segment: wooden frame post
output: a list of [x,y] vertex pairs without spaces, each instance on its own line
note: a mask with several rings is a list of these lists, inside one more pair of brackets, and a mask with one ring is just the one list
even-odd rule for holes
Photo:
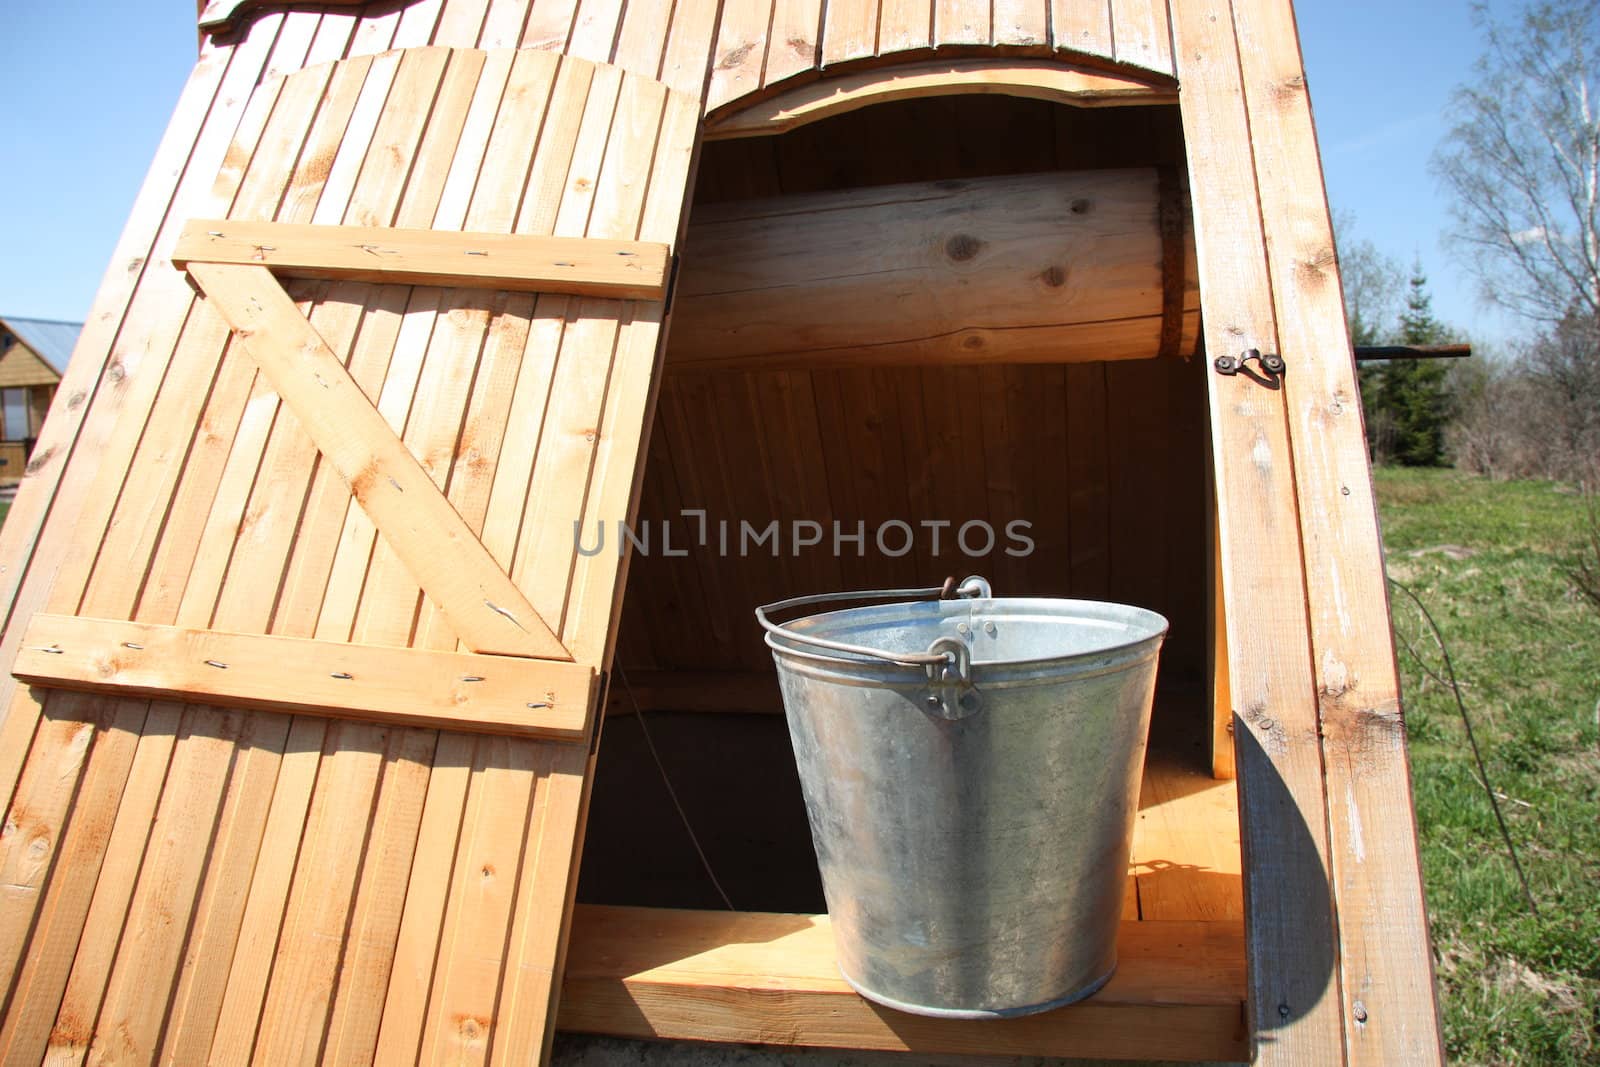
[[1363,1062],[1438,1063],[1442,1056],[1378,533],[1331,231],[1290,0],[1177,0],[1172,4],[1182,106],[1191,172],[1208,355],[1237,358],[1247,348],[1283,355],[1288,368],[1271,386],[1241,375],[1211,377],[1214,463],[1218,488],[1219,539],[1246,880],[1249,1010],[1263,1063]]
[[1307,574],[1308,616],[1325,785],[1330,871],[1336,907],[1343,1031],[1349,1063],[1442,1063],[1443,1056],[1405,737],[1379,527],[1330,220],[1291,0],[1236,0],[1234,17],[1280,343],[1293,366],[1284,383],[1301,518],[1300,538]]

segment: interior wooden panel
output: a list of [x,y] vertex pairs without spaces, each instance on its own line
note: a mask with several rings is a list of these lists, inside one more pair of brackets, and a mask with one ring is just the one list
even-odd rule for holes
[[[780,521],[786,546],[795,521],[865,523],[866,544],[835,559],[829,544],[774,558],[759,548],[744,558],[703,554],[670,558],[658,552],[634,559],[629,606],[620,645],[625,664],[633,668],[771,671],[771,658],[751,614],[755,605],[803,592],[937,585],[948,574],[984,573],[1001,593],[1116,599],[1161,611],[1174,623],[1162,661],[1166,681],[1199,680],[1205,665],[1206,553],[1202,422],[1194,403],[1199,384],[1192,363],[1146,361],[1076,367],[909,369],[683,376],[665,382],[640,515],[652,521],[672,519],[680,546],[698,527],[682,510],[704,508],[713,544],[724,521],[737,537],[740,520]],[[913,553],[889,557],[874,542],[873,529],[892,520],[948,522],[936,557],[929,532],[920,528]],[[968,557],[954,543],[960,525],[985,520],[1000,533],[995,549]],[[1030,522],[1035,551],[1025,559],[1006,555],[1004,529],[1017,519]]]
[[1124,359],[1173,358],[1194,350],[1199,328],[1199,298],[1180,188],[1172,168],[1127,168],[937,180],[699,205],[684,240],[675,292],[669,371],[718,371],[1025,363],[1063,364]]
[[[1001,593],[1116,599],[1161,611],[1174,623],[1162,661],[1165,687],[1199,685],[1206,670],[1208,543],[1203,367],[1197,358],[1034,366],[913,367],[767,372],[669,373],[681,341],[668,340],[668,366],[645,472],[640,517],[674,521],[677,545],[698,533],[698,519],[681,517],[682,510],[704,508],[713,550],[721,524],[781,522],[786,546],[777,559],[761,548],[742,558],[699,549],[684,557],[635,553],[620,645],[621,662],[636,672],[773,671],[751,611],[756,604],[804,592],[938,584],[948,574],[984,573]],[[959,97],[908,101],[868,108],[777,136],[706,144],[696,188],[696,204],[906,182],[1129,166],[1178,167],[1184,157],[1175,108],[1154,107],[1098,112],[1008,97]],[[788,534],[798,520],[844,523],[848,534],[860,520],[868,534],[860,556],[849,543],[836,559],[830,542],[793,555]],[[948,522],[936,557],[930,534],[920,529],[913,553],[892,557],[874,543],[873,530],[892,519]],[[968,520],[986,520],[999,535],[994,549],[969,558],[954,545],[957,529]],[[1028,521],[1035,549],[1026,559],[1007,555],[1006,525]]]
[[[598,769],[578,899],[593,904],[716,909],[725,907],[683,826],[654,761],[660,758],[698,843],[722,887],[740,911],[822,912],[825,904],[787,727],[780,715],[710,714],[649,710],[646,725],[629,716],[612,719]],[[1214,780],[1205,764],[1197,694],[1158,697],[1157,712],[1170,722],[1149,750],[1131,852],[1123,916],[1128,919],[1238,922],[1243,917],[1237,795],[1233,782]],[[631,673],[624,688],[643,695],[644,682]]]

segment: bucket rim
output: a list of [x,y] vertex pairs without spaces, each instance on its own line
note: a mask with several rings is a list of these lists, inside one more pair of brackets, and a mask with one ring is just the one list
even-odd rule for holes
[[[1051,606],[1062,614],[1079,611],[1086,620],[1123,623],[1144,628],[1138,636],[1070,653],[1019,658],[971,659],[971,669],[994,671],[1041,668],[1053,665],[1068,666],[1084,663],[1142,659],[1141,650],[1161,643],[1171,628],[1168,618],[1150,609],[1114,601],[1074,598],[1009,596],[935,601],[897,601],[844,608],[804,616],[777,624],[781,632],[846,616],[890,615],[896,614],[979,617],[998,608]],[[777,632],[767,631],[764,641],[776,656],[855,669],[866,668],[924,676],[923,668],[849,653],[806,647],[802,629],[788,643]]]

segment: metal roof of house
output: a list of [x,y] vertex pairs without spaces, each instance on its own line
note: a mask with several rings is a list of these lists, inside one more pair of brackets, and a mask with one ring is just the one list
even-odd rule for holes
[[82,328],[83,323],[4,316],[0,316],[0,327],[5,328],[31,349],[58,373],[63,375]]

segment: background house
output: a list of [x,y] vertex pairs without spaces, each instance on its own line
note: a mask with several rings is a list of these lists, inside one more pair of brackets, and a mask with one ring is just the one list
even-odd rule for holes
[[83,324],[0,315],[0,490],[20,483],[26,464]]

